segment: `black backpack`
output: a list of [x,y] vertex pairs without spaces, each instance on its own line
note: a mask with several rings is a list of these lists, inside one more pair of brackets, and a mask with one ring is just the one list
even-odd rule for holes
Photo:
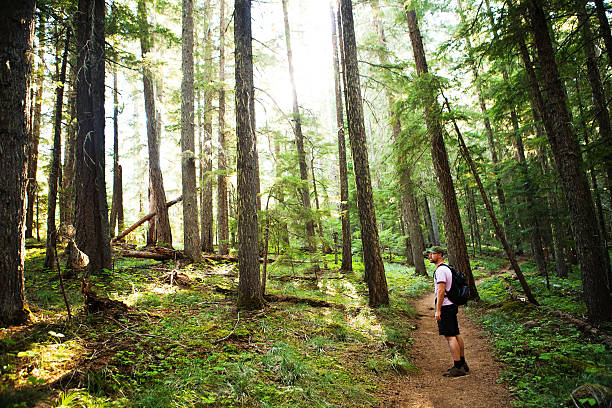
[[465,305],[470,297],[470,290],[467,284],[467,280],[465,276],[459,271],[451,265],[445,263],[441,263],[438,267],[443,265],[447,266],[450,270],[452,275],[452,279],[451,290],[445,292],[446,296],[453,304],[460,305]]

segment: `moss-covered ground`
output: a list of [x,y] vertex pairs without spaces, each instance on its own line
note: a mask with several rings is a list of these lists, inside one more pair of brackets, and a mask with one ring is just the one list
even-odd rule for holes
[[[128,312],[113,311],[103,314],[85,314],[79,280],[69,278],[65,283],[73,318],[68,320],[56,271],[43,270],[44,249],[30,248],[26,260],[26,294],[33,318],[31,324],[0,330],[0,407],[367,407],[376,405],[401,376],[411,375],[416,369],[410,357],[414,312],[410,301],[430,288],[431,278],[415,277],[413,269],[392,261],[385,265],[391,303],[389,308],[372,309],[367,306],[367,289],[363,281],[363,265],[355,261],[353,273],[339,273],[331,256],[326,260],[328,268],[314,274],[306,256],[293,264],[272,263],[268,269],[267,294],[278,296],[259,311],[240,311],[235,307],[238,272],[235,264],[209,261],[180,268],[176,263],[116,258],[113,271],[89,278],[96,293],[128,304]],[[509,297],[508,286],[515,294],[521,290],[511,272],[499,273],[507,263],[499,257],[472,258],[473,272],[479,283],[480,302],[472,302],[465,310],[483,326],[502,365],[502,379],[510,385],[516,407],[547,407],[572,406],[571,393],[586,382],[612,387],[612,354],[598,335],[585,333],[557,315],[556,309],[582,319],[585,311],[579,274],[573,271],[567,279],[550,277],[550,290],[530,260],[521,264],[533,292],[543,307],[537,308]],[[187,285],[165,279],[170,271],[179,268],[187,277]],[[583,395],[577,399],[588,405],[593,399]],[[603,325],[601,331],[610,335],[610,326]]]
[[[176,286],[163,279],[176,265],[172,263],[116,258],[113,271],[89,278],[97,294],[127,303],[128,313],[85,314],[79,280],[68,279],[65,283],[73,318],[68,321],[56,271],[43,270],[44,249],[28,249],[26,264],[26,296],[33,314],[33,322],[29,325],[0,330],[0,407],[52,406],[73,407],[239,407],[351,407],[375,405],[387,381],[394,377],[407,375],[415,369],[409,358],[413,312],[409,301],[431,286],[428,278],[414,277],[413,270],[396,263],[386,264],[391,307],[374,310],[367,306],[367,289],[363,281],[363,264],[354,263],[354,272],[338,274],[331,256],[327,261],[329,267],[314,275],[307,262],[293,265],[271,264],[268,269],[267,294],[291,295],[290,301],[271,301],[260,311],[239,311],[235,306],[238,275],[236,264],[209,262],[189,265],[179,271],[189,276],[188,286]],[[299,299],[325,300],[328,306],[310,306]]]

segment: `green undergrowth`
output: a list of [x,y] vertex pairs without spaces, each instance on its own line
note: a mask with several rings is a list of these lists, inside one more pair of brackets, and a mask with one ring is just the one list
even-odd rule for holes
[[[477,319],[490,334],[497,358],[505,364],[501,378],[508,383],[515,398],[513,402],[517,407],[545,407],[574,406],[571,400],[571,392],[583,384],[599,384],[612,388],[612,355],[598,336],[581,332],[570,323],[561,319],[555,310],[560,310],[582,319],[586,311],[582,297],[582,285],[578,273],[572,273],[565,279],[550,276],[550,289],[547,288],[545,277],[537,275],[532,261],[521,264],[533,294],[542,306],[538,308],[528,303],[510,299],[508,285],[512,286],[514,294],[523,291],[513,274],[504,274],[487,278],[478,287],[480,297],[483,302],[466,308],[468,312]],[[609,327],[603,330],[610,334]]]
[[[56,271],[43,270],[44,249],[31,248],[26,261],[26,295],[34,317],[30,325],[1,330],[0,335],[0,406],[17,407],[44,403],[51,406],[74,407],[364,407],[373,406],[385,392],[387,382],[417,370],[409,357],[415,313],[409,302],[431,286],[429,279],[414,276],[413,269],[394,263],[386,264],[391,306],[372,310],[367,305],[367,288],[363,281],[363,265],[355,261],[353,272],[338,272],[332,256],[325,259],[329,268],[316,271],[305,256],[294,264],[277,262],[268,266],[267,294],[291,295],[288,301],[268,302],[261,311],[240,311],[235,308],[238,272],[235,264],[212,262],[191,265],[179,270],[187,276],[187,283],[179,281],[171,287],[165,276],[176,267],[173,263],[118,258],[113,270],[89,277],[95,292],[131,306],[129,311],[89,315],[84,312],[79,279],[66,279],[65,286],[74,319],[68,321]],[[327,301],[329,306],[311,306],[299,299]]]

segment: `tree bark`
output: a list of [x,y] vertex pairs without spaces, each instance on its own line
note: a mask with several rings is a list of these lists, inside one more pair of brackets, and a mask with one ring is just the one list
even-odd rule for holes
[[195,141],[194,118],[194,33],[193,10],[193,0],[183,0],[182,7],[182,70],[183,76],[181,86],[181,149],[182,153],[181,164],[183,199],[183,217],[184,247],[185,255],[195,262],[200,262],[202,257],[200,237],[198,227],[198,204],[197,195]]
[[314,237],[315,234],[314,223],[312,219],[310,197],[308,186],[308,173],[302,128],[294,76],[293,58],[292,53],[290,31],[287,7],[287,0],[282,0],[285,34],[287,53],[288,67],[290,76],[292,96],[292,108],[294,127],[295,141],[297,150],[300,173],[302,184],[299,188],[303,207],[304,207],[306,219],[306,231],[308,239],[308,245],[311,252],[315,252]]
[[339,13],[337,21],[332,5],[330,6],[332,25],[332,41],[333,57],[335,98],[338,148],[338,161],[340,181],[340,215],[342,227],[342,259],[340,269],[346,271],[352,271],[352,253],[351,249],[352,237],[350,224],[348,182],[346,150],[344,128],[343,108],[340,70],[339,65],[337,25],[341,24]]
[[172,247],[172,236],[167,209],[165,205],[166,201],[160,162],[160,152],[159,123],[156,111],[153,74],[146,60],[147,55],[151,49],[151,42],[145,0],[138,0],[138,18],[140,26],[140,35],[141,51],[144,62],[143,69],[143,85],[147,126],[147,133],[149,160],[149,192],[150,208],[155,209],[156,215],[150,224],[149,228],[153,232],[148,236],[147,245],[154,245],[158,243],[163,246]]
[[251,17],[251,0],[235,0],[234,9],[235,54],[236,110],[238,205],[238,233],[239,249],[238,253],[239,281],[238,305],[243,308],[250,309],[259,309],[263,303],[259,266],[258,242],[257,187],[257,163],[255,131],[250,111],[255,108],[252,91],[253,83]]
[[[478,296],[468,257],[467,248],[449,164],[447,151],[444,143],[442,126],[438,117],[440,111],[440,107],[436,99],[436,91],[432,84],[423,102],[426,123],[432,146],[432,158],[440,192],[441,192],[445,210],[444,224],[449,248],[449,261],[466,276],[472,295],[477,298]],[[419,29],[415,11],[406,8],[406,13],[417,72],[417,76],[428,78],[429,74],[421,36]]]
[[227,255],[229,252],[229,237],[228,214],[227,172],[226,145],[225,114],[225,23],[225,0],[220,0],[220,21],[219,25],[220,35],[220,40],[219,51],[220,55],[219,70],[219,81],[220,85],[219,94],[219,115],[218,124],[219,128],[218,141],[218,166],[217,189],[217,214],[218,236],[218,255]]
[[74,225],[74,164],[76,129],[76,55],[72,52],[69,75],[69,84],[68,101],[70,118],[66,127],[66,132],[64,148],[64,163],[62,171],[62,181],[60,195],[60,225]]
[[341,10],[342,32],[345,55],[347,114],[349,129],[349,138],[353,157],[361,231],[362,245],[369,295],[369,303],[372,308],[390,304],[384,267],[381,257],[374,205],[367,151],[363,111],[360,86],[356,43],[351,0],[341,0]]
[[[54,122],[54,133],[52,153],[52,158],[48,181],[48,201],[47,224],[47,234],[46,249],[44,265],[45,268],[52,269],[55,265],[56,243],[57,238],[56,219],[56,208],[58,188],[58,180],[61,164],[61,128],[63,108],[64,85],[66,78],[66,69],[69,49],[70,31],[68,27],[66,34],[64,51],[62,55],[61,66],[58,73],[56,85],[56,100]],[[56,59],[59,59],[59,54]]]
[[24,266],[25,250],[24,219],[27,178],[26,180],[28,142],[27,125],[29,121],[27,89],[32,68],[29,58],[32,48],[35,4],[35,0],[26,0],[18,2],[5,2],[0,8],[0,165],[4,174],[0,179],[0,196],[2,201],[0,221],[0,288],[0,326],[5,326],[25,323],[29,317],[29,310],[25,301],[24,286]]
[[[213,176],[211,175],[212,169],[212,102],[214,93],[208,85],[204,92],[204,106],[200,108],[200,117],[203,117],[204,123],[200,130],[202,133],[201,141],[203,146],[201,150],[200,169],[201,191],[200,209],[201,213],[201,243],[203,252],[211,253],[214,252],[213,239]],[[207,15],[206,32],[206,41],[204,55],[205,63],[205,74],[204,83],[210,85],[213,79],[212,65],[210,62],[212,55],[212,32],[210,20],[212,13],[210,10]],[[206,9],[209,9],[210,1],[208,1]]]
[[77,60],[77,113],[78,129],[75,150],[75,222],[77,247],[89,257],[88,273],[99,273],[103,268],[111,269],[110,243],[105,175],[105,138],[104,134],[105,122],[104,102],[105,54],[104,48],[105,42],[105,3],[98,0],[80,0],[77,21],[77,48],[79,52]]
[[609,292],[601,282],[606,273],[605,266],[601,261],[605,255],[599,234],[592,198],[583,167],[580,150],[576,137],[570,125],[571,121],[567,107],[567,95],[559,74],[544,11],[539,0],[531,0],[527,2],[531,26],[542,72],[542,81],[548,102],[544,107],[544,115],[552,126],[552,131],[548,136],[561,178],[568,203],[578,252],[583,285],[583,291],[590,319],[594,321],[606,321],[612,317],[612,303]]
[[[33,120],[33,125],[30,129],[30,136],[28,142],[27,175],[27,205],[25,227],[25,238],[33,238],[34,218],[34,206],[37,187],[38,148],[39,144],[42,118],[42,103],[44,80],[44,47],[39,43],[38,55],[39,59],[36,74],[36,87],[34,113],[30,120]],[[45,26],[41,16],[41,20],[39,24],[40,36],[44,36]]]
[[123,220],[122,183],[121,167],[119,164],[119,153],[118,149],[119,141],[118,117],[119,113],[118,90],[117,85],[117,67],[115,63],[113,67],[113,128],[114,132],[113,149],[113,189],[111,210],[110,223],[110,231],[111,237],[114,237],[116,228],[120,232],[124,229]]

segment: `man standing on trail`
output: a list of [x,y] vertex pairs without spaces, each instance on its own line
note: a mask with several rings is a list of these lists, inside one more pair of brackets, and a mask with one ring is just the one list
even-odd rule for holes
[[450,290],[452,285],[452,273],[450,269],[444,262],[443,255],[445,251],[441,246],[433,246],[424,252],[431,263],[435,264],[436,268],[434,276],[435,314],[435,318],[438,324],[439,334],[445,336],[454,362],[453,366],[443,373],[443,376],[454,377],[465,376],[469,369],[464,356],[464,343],[459,331],[457,316],[458,306],[452,303],[447,297],[446,292]]

